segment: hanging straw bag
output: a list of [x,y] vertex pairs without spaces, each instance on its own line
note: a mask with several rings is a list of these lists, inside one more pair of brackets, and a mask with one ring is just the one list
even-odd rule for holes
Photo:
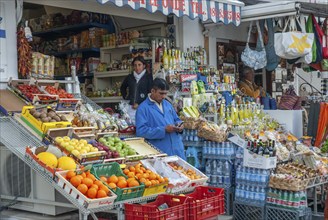
[[266,53],[262,37],[261,31],[259,26],[259,22],[257,20],[256,24],[258,32],[258,36],[261,43],[261,46],[260,51],[250,49],[249,44],[252,27],[253,22],[251,21],[248,34],[247,43],[245,48],[241,55],[241,59],[243,63],[247,66],[252,68],[255,70],[263,68],[267,65],[267,62]]

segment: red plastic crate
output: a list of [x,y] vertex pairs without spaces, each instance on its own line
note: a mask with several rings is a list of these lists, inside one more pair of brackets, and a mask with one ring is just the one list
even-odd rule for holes
[[202,220],[206,219],[222,214],[224,214],[224,190],[225,189],[221,188],[202,186],[198,186],[200,187],[196,187],[194,192],[190,194],[186,195],[188,197],[189,209],[189,220]]
[[[125,203],[125,219],[128,220],[168,220],[188,220],[188,212],[189,210],[188,197],[171,195],[163,194],[165,195],[159,195],[154,202],[142,205],[140,204],[131,204]],[[160,211],[157,207],[165,203],[170,207]]]

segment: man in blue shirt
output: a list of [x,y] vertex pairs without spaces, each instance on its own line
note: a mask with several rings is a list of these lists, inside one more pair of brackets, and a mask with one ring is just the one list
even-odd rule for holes
[[169,155],[176,155],[185,160],[184,148],[181,135],[180,134],[183,130],[183,125],[171,103],[166,100],[165,99],[167,95],[169,88],[168,84],[165,80],[160,78],[154,79],[152,88],[150,93],[145,101],[140,104],[137,110],[136,115],[136,133],[138,137],[143,137],[152,144],[159,149],[165,153]]

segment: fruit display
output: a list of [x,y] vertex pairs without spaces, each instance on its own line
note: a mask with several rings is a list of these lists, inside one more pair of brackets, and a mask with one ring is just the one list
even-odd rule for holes
[[51,95],[58,95],[60,99],[61,98],[74,98],[74,96],[72,94],[68,93],[63,89],[58,89],[53,86],[46,86],[45,89],[45,91]]
[[121,168],[119,164],[115,162],[111,163],[105,163],[92,166],[91,172],[99,179],[113,190],[117,196],[116,201],[120,201],[134,198],[142,196],[146,185],[140,183],[133,174],[133,172],[128,176],[123,173]]
[[197,174],[195,170],[189,168],[189,169],[182,168],[184,167],[174,162],[169,162],[168,164],[175,170],[176,170],[187,176],[188,178],[192,180],[200,179],[204,178],[202,176]]
[[[135,150],[128,145],[128,144],[121,140],[117,137],[103,137],[98,140],[101,144],[102,144],[108,147],[110,151],[114,152],[118,152],[121,158],[122,157],[128,156],[132,156],[137,154]],[[106,151],[105,148],[104,150]]]
[[32,153],[36,156],[36,158],[44,164],[52,169],[67,170],[74,170],[78,167],[74,160],[70,157],[68,157],[61,152],[58,148],[52,145],[50,145],[47,147],[43,146],[31,149]]
[[87,127],[91,126],[96,128],[96,130],[103,132],[111,131],[115,131],[127,129],[129,127],[125,120],[117,117],[114,117],[102,109],[94,109],[90,106],[89,105],[87,109],[84,105],[80,105],[82,106],[79,106],[78,111],[74,116],[72,123],[73,127]]
[[62,116],[57,115],[55,111],[49,108],[40,108],[42,109],[31,108],[29,111],[30,114],[33,115],[34,118],[42,122],[56,122],[67,121],[66,117],[62,115]]
[[78,140],[74,138],[72,140],[70,137],[66,136],[62,137],[56,137],[55,139],[55,143],[59,145],[59,146],[67,151],[76,157],[79,158],[83,155],[92,152],[98,152],[98,148],[95,147],[90,144],[88,144],[88,141],[83,139]]
[[22,94],[23,95],[28,98],[29,101],[33,101],[34,95],[32,94],[43,94],[36,85],[29,85],[21,84],[23,85],[19,85],[16,87]]
[[132,166],[132,165],[124,169],[123,172],[126,175],[130,178],[137,178],[140,182],[144,184],[146,188],[153,186],[159,185],[164,183],[168,183],[169,181],[167,177],[162,177],[156,173],[144,167],[141,163],[137,163],[136,165]]
[[105,159],[118,158],[120,157],[120,155],[117,150],[113,151],[107,146],[99,142],[95,141],[90,141],[89,143],[93,145],[94,147],[98,148],[99,151],[104,151],[108,154],[105,157]]
[[108,187],[106,186],[92,174],[88,171],[84,172],[70,171],[68,171],[64,177],[79,191],[88,198],[93,199],[99,198],[103,198],[107,197],[111,195],[111,193]]

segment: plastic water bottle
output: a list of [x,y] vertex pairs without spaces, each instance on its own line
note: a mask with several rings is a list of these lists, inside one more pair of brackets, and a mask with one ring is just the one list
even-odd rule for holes
[[243,167],[241,168],[240,183],[243,184],[247,181],[245,181],[246,179],[246,171],[245,173],[246,169],[247,168]]
[[204,141],[203,146],[203,155],[206,156],[208,155],[208,150],[207,141]]
[[220,156],[224,156],[224,150],[221,144],[218,144],[218,153],[219,151],[218,155]]
[[255,203],[260,205],[262,201],[261,200],[260,189],[257,187],[255,187],[254,194],[255,192],[254,199]]
[[240,185],[240,201],[244,201],[245,197],[245,194],[244,185]]
[[245,172],[245,184],[248,185],[251,183],[251,174],[249,169],[248,168],[244,168],[246,169]]
[[261,202],[265,202],[266,198],[265,188],[261,188],[260,193],[260,200]]
[[218,160],[217,167],[217,175],[221,175],[219,176],[223,175],[223,167],[224,169],[223,162],[220,160]]
[[235,196],[235,200],[239,201],[240,199],[240,194],[241,190],[239,185],[236,186]]
[[212,170],[211,174],[213,175],[217,175],[217,161],[216,160],[212,160],[212,168],[211,172]]
[[211,171],[212,161],[211,160],[207,160],[205,167],[205,171],[206,175],[211,175]]
[[263,170],[260,175],[260,182],[262,186],[266,186],[267,178],[267,174],[266,170]]
[[231,168],[230,164],[228,160],[226,160],[224,164],[224,175],[223,173],[224,177],[224,181],[223,181],[225,185],[229,185],[231,184],[230,180],[230,176]]
[[259,169],[255,169],[256,171],[256,183],[259,184],[261,183],[261,170]]
[[241,180],[241,166],[237,166],[236,173],[236,182],[239,182],[240,184]]

